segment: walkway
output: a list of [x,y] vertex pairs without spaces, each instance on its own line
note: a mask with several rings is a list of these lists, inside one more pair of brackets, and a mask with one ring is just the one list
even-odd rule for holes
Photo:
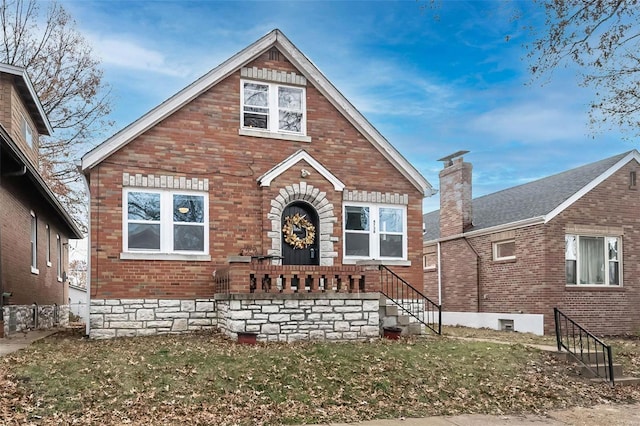
[[1,357],[19,350],[25,348],[35,341],[56,333],[60,330],[54,329],[47,330],[41,330],[29,331],[25,333],[21,332],[15,332],[10,335],[0,339],[0,357]]

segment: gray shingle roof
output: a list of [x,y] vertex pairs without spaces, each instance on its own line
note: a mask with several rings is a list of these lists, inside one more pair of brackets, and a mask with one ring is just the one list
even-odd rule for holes
[[[624,153],[531,182],[477,198],[472,201],[473,227],[466,232],[479,230],[546,215],[552,211],[577,192],[606,171],[632,151]],[[422,216],[426,231],[423,240],[428,241],[438,239],[440,234],[439,223],[439,209]]]

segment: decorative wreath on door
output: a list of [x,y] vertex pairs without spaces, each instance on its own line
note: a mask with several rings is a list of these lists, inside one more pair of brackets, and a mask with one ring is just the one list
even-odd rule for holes
[[[285,242],[292,246],[295,249],[302,249],[314,244],[316,230],[314,225],[310,221],[306,219],[306,215],[301,215],[297,212],[294,216],[286,216],[284,225],[282,231],[285,237]],[[305,238],[300,238],[295,232],[296,228],[305,230]]]

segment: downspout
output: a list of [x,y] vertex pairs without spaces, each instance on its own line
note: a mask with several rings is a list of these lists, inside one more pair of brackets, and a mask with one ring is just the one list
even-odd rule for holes
[[437,243],[437,260],[438,282],[438,305],[442,306],[442,282],[441,261],[441,244],[439,240]]
[[82,176],[86,191],[89,198],[88,202],[87,245],[87,257],[86,286],[85,300],[86,304],[86,313],[87,315],[85,327],[85,333],[88,337],[90,334],[90,321],[91,299],[91,227],[91,206],[90,187],[87,175],[82,172],[80,164],[78,170]]
[[[4,290],[2,266],[2,224],[0,221],[0,327],[3,327],[0,330],[0,337],[4,337]],[[2,153],[2,147],[0,144],[0,191],[2,184],[1,180],[2,174]]]
[[476,257],[476,277],[477,299],[477,313],[481,312],[481,300],[480,277],[480,256],[478,253],[468,240],[467,237],[463,237],[464,240],[469,247],[474,253]]
[[3,175],[6,176],[14,177],[17,176],[24,176],[26,173],[27,169],[25,165],[23,165],[21,170],[13,172],[7,172]]

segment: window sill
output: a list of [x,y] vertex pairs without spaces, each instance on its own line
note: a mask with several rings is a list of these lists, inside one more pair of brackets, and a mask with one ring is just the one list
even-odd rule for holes
[[57,277],[57,281],[61,283],[63,282],[62,277]]
[[378,265],[399,266],[411,266],[411,261],[405,260],[388,260],[356,259],[343,259],[342,265],[364,265],[362,266],[371,265]]
[[31,273],[35,275],[38,275],[39,273],[39,269],[35,268],[36,267],[31,266]]
[[311,138],[310,136],[290,134],[286,133],[280,133],[272,132],[264,130],[256,130],[252,129],[240,128],[239,131],[239,135],[246,136],[266,138],[284,140],[294,141],[301,142],[311,142]]
[[47,267],[51,267],[52,265],[53,264],[49,261],[47,261],[46,264]]
[[433,266],[432,268],[431,266],[429,267],[423,268],[424,271],[428,272],[432,272],[437,270],[437,267]]
[[515,263],[517,260],[517,258],[514,257],[510,258],[494,259],[493,262],[494,264],[511,263]]
[[179,254],[173,253],[169,254],[165,253],[143,253],[124,252],[120,253],[120,260],[145,260],[184,261],[211,261],[211,256],[207,254]]
[[572,284],[565,285],[565,289],[569,291],[600,291],[607,292],[626,291],[622,285],[588,285],[582,284],[578,285]]

